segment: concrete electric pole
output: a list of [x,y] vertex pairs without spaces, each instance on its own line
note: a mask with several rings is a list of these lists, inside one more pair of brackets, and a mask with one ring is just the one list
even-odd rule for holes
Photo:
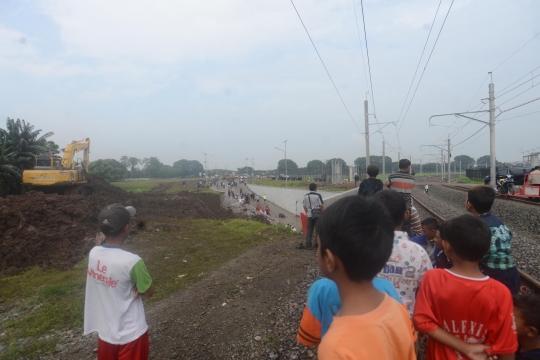
[[451,152],[450,139],[448,136],[448,148],[447,152],[448,158],[448,183],[452,182],[451,181]]
[[383,141],[382,144],[382,158],[383,156],[382,163],[382,172],[383,178],[384,180],[385,170],[385,141]]
[[369,120],[368,105],[368,101],[366,100],[364,101],[365,119],[365,133],[366,153],[366,170],[370,163],[370,159],[369,138]]

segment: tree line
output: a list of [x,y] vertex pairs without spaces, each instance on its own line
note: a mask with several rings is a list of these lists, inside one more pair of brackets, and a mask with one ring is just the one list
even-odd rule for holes
[[100,175],[106,180],[110,182],[118,181],[129,178],[176,178],[199,177],[201,173],[204,173],[204,167],[199,161],[182,159],[175,162],[172,166],[164,164],[156,157],[145,158],[141,159],[135,157],[123,156],[119,160],[113,159],[101,159],[90,163],[89,168],[89,173]]

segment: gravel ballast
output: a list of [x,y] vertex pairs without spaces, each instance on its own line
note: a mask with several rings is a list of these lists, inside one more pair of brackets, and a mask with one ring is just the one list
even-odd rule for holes
[[[540,206],[536,205],[531,205],[500,199],[496,199],[492,209],[493,214],[499,217],[513,233],[512,248],[512,256],[518,267],[535,278],[540,280]],[[420,201],[446,219],[461,215],[467,212],[465,208],[465,204],[467,193],[461,190],[455,190],[445,187],[431,184],[428,195],[420,188],[413,190],[413,195]],[[430,214],[426,214],[419,206],[419,212],[422,219]]]

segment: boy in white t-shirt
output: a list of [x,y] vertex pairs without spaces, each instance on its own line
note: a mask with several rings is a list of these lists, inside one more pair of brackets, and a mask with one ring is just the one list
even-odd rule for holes
[[90,252],[87,274],[84,319],[84,335],[98,331],[98,359],[103,360],[148,360],[149,348],[148,328],[145,318],[143,303],[139,295],[150,297],[154,291],[154,286],[142,259],[136,255],[121,249],[130,232],[130,217],[135,215],[136,211],[133,207],[125,207],[119,203],[108,206],[99,213],[98,220],[100,230],[106,237],[103,245],[94,247]]

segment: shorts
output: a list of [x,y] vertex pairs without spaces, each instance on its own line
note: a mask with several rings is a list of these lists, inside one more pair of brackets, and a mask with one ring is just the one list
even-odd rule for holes
[[148,332],[145,333],[135,340],[126,344],[122,345],[111,344],[101,340],[98,336],[98,360],[147,360],[149,355],[149,339]]

